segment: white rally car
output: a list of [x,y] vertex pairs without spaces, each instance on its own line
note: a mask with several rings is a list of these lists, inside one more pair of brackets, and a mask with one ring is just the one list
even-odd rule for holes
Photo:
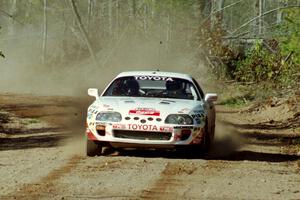
[[217,100],[217,94],[210,93],[205,95],[198,83],[190,76],[185,74],[177,73],[154,71],[136,71],[132,72],[124,72],[118,75],[106,88],[99,97],[98,90],[93,88],[88,89],[88,94],[97,98],[88,108],[86,134],[87,138],[86,155],[91,156],[100,155],[103,147],[108,146],[119,148],[179,148],[192,147],[193,149],[207,151],[212,143],[214,137],[215,121],[215,108],[213,102]]

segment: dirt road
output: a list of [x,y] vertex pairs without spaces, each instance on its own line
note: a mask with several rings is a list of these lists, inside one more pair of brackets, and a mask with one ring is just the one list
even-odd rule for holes
[[[300,199],[300,155],[294,149],[295,144],[299,142],[297,133],[286,138],[279,135],[266,134],[264,138],[253,134],[244,135],[236,129],[223,123],[218,123],[214,148],[209,156],[183,155],[174,152],[158,151],[136,151],[107,152],[106,156],[92,158],[84,156],[83,123],[83,117],[88,100],[60,97],[19,96],[6,94],[1,96],[0,107],[0,199]],[[218,115],[220,119],[231,117],[232,113],[219,109]]]

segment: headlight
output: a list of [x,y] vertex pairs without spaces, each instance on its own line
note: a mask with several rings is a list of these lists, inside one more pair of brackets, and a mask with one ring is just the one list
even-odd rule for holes
[[193,120],[191,116],[186,114],[172,114],[168,116],[165,121],[166,124],[176,124],[187,125],[191,125],[193,124]]
[[120,122],[122,118],[121,114],[117,112],[101,112],[97,114],[96,119],[97,121],[112,122]]

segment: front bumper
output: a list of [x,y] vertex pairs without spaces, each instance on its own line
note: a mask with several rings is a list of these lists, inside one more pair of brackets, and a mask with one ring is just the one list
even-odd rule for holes
[[178,125],[172,125],[140,124],[135,124],[101,123],[90,123],[86,131],[87,136],[89,140],[93,140],[97,141],[108,142],[114,144],[129,146],[153,146],[164,147],[169,148],[178,145],[182,145],[201,144],[205,131],[204,126],[196,125],[186,125],[182,126]]

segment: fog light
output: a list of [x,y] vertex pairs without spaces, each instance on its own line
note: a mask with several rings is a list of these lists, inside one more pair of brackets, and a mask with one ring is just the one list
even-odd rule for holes
[[105,136],[105,126],[101,125],[96,125],[96,129],[98,134],[101,136]]
[[181,135],[180,140],[186,140],[190,137],[191,133],[191,130],[189,129],[183,129],[185,130],[181,130]]

